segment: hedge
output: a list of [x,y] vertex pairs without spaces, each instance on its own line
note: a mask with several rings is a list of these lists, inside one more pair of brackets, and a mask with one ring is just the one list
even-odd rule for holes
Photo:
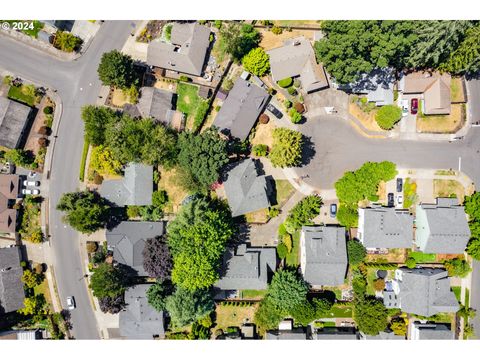
[[280,87],[285,88],[286,88],[290,87],[293,83],[293,79],[290,77],[278,81],[277,83]]

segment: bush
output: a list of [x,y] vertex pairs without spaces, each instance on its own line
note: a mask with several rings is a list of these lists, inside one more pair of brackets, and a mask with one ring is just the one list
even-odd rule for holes
[[98,246],[97,242],[91,241],[87,241],[86,246],[87,253],[90,254],[96,252],[98,250]]
[[264,113],[262,114],[261,114],[259,118],[259,122],[262,124],[266,124],[268,123],[270,119],[268,115]]
[[46,135],[46,136],[50,135],[51,131],[51,129],[50,128],[46,126],[43,126],[39,128],[38,133],[38,134],[42,135]]
[[299,102],[295,102],[294,107],[297,112],[301,114],[303,114],[305,112],[305,108],[303,104]]
[[446,269],[451,277],[458,277],[463,278],[467,276],[472,270],[468,262],[463,259],[457,258],[456,259],[446,260],[444,263]]
[[65,31],[57,30],[53,44],[54,47],[61,50],[66,52],[70,52],[77,51],[82,43],[84,43],[82,39],[70,33]]
[[405,264],[406,264],[407,267],[411,269],[416,267],[416,260],[413,258],[411,257],[407,259]]
[[292,102],[289,100],[285,100],[284,103],[284,105],[286,109],[290,109],[292,106]]
[[278,229],[278,233],[279,237],[282,237],[287,234],[286,228],[284,223],[280,224],[280,225]]
[[182,75],[179,77],[179,81],[184,82],[191,82],[191,79],[188,77],[184,75]]
[[127,206],[127,217],[130,219],[132,219],[140,217],[140,207],[138,206],[133,205],[131,206]]
[[280,80],[277,82],[278,86],[282,87],[283,88],[289,88],[293,84],[293,80],[290,76],[289,78],[287,78]]
[[271,207],[269,208],[269,212],[268,214],[269,218],[273,218],[279,215],[280,211],[277,207]]
[[285,244],[284,243],[280,243],[277,247],[277,251],[278,257],[282,260],[287,257],[288,251],[288,250]]
[[44,137],[42,137],[38,139],[38,143],[40,147],[47,147],[49,143],[48,139]]
[[291,86],[287,88],[287,92],[292,96],[296,95],[297,93],[296,89],[292,86]]
[[270,70],[269,56],[262,48],[258,47],[259,48],[252,49],[248,54],[243,57],[242,62],[243,66],[245,70],[253,74],[258,76],[262,76]]
[[254,146],[253,145],[252,151],[255,156],[266,156],[267,154],[268,149],[267,145],[263,144],[258,144]]
[[378,111],[375,116],[377,123],[381,128],[385,130],[389,130],[393,128],[396,123],[401,119],[402,114],[402,110],[398,106],[392,105],[386,105],[381,107]]
[[216,107],[214,108],[216,112],[219,112],[221,108],[221,106],[220,105],[216,105],[218,106],[214,106]]
[[51,106],[46,106],[45,108],[44,106],[43,113],[49,115],[47,114],[52,114],[53,112],[53,107]]
[[163,208],[167,204],[168,200],[168,196],[166,191],[164,190],[159,190],[152,193],[152,205],[156,207]]
[[297,78],[295,78],[293,84],[294,87],[299,88],[301,85],[300,80]]
[[302,121],[302,116],[295,108],[291,108],[289,112],[290,119],[292,123],[296,124]]
[[42,274],[44,270],[44,267],[42,263],[36,263],[33,268],[33,270],[34,270],[36,274]]
[[278,35],[282,34],[283,30],[281,27],[277,26],[274,26],[271,28],[271,32],[276,35]]
[[291,253],[293,246],[292,236],[289,234],[285,234],[282,239],[282,243],[285,245],[288,253]]
[[383,279],[377,278],[379,279],[375,279],[373,283],[373,287],[376,291],[380,291],[384,290],[385,286],[385,280]]

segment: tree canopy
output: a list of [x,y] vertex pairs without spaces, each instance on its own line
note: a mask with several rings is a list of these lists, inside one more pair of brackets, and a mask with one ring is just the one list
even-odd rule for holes
[[86,190],[82,191],[63,194],[57,206],[57,210],[63,211],[65,214],[62,220],[79,232],[89,234],[94,232],[105,226],[107,221],[110,208],[103,199],[97,193]]
[[93,295],[98,298],[107,298],[105,297],[115,298],[123,294],[125,290],[125,278],[121,271],[116,267],[108,263],[101,263],[94,270],[92,275],[90,279],[90,287],[93,291]]
[[304,198],[293,207],[290,211],[288,216],[285,221],[285,227],[289,233],[293,233],[294,231],[299,229],[303,226],[312,224],[312,220],[318,215],[320,214],[320,208],[323,202],[321,197],[317,195],[309,195]]
[[480,25],[476,26],[465,31],[465,37],[456,50],[451,53],[447,61],[441,65],[441,69],[454,74],[474,74],[480,71]]
[[221,27],[220,32],[220,47],[227,53],[231,55],[232,59],[236,62],[240,62],[245,55],[249,53],[252,49],[256,48],[260,42],[261,38],[261,34],[250,24],[239,24],[234,22],[230,22]]
[[363,262],[366,256],[366,250],[362,243],[361,244],[359,240],[354,239],[352,240],[347,241],[347,248],[348,258],[349,264],[354,266],[359,264]]
[[163,281],[170,278],[171,272],[173,265],[172,258],[164,236],[160,236],[155,238],[151,238],[146,240],[144,249],[142,253],[143,257],[143,267],[150,277],[154,277]]
[[368,335],[378,335],[379,332],[383,331],[387,328],[388,324],[388,312],[383,303],[375,298],[368,298],[361,301],[356,301],[354,312],[354,319],[360,331],[361,331]]
[[444,261],[444,264],[445,268],[448,272],[449,276],[454,277],[458,277],[463,278],[467,276],[472,270],[472,269],[469,264],[465,259],[455,258],[456,259],[452,259]]
[[381,128],[385,130],[389,130],[393,128],[396,123],[400,120],[402,116],[402,112],[401,108],[395,105],[384,105],[378,110],[375,116],[376,122]]
[[304,141],[302,133],[285,128],[276,128],[273,132],[273,144],[271,152],[269,153],[269,157],[274,167],[291,167],[300,165],[302,157],[302,149]]
[[214,310],[215,305],[211,295],[207,290],[199,290],[192,292],[181,287],[177,287],[175,292],[171,295],[167,297],[165,306],[171,318],[172,323],[174,327],[182,327],[192,323],[195,321],[200,319]]
[[117,50],[113,50],[103,54],[97,71],[98,71],[99,78],[104,85],[111,86],[124,89],[129,87],[137,81],[135,73],[133,59],[128,55],[122,53]]
[[105,144],[105,132],[108,126],[112,123],[116,122],[119,116],[115,111],[110,108],[102,106],[87,105],[82,108],[81,116],[84,122],[85,127],[84,130],[84,136],[86,141],[95,146],[101,145]]
[[466,196],[464,201],[465,211],[469,216],[469,225],[471,233],[471,238],[467,246],[466,252],[476,260],[480,260],[480,192],[476,192],[470,196]]
[[242,60],[242,64],[246,71],[258,76],[262,76],[269,71],[270,66],[268,54],[261,48],[259,47],[251,50],[248,54],[244,56]]
[[160,282],[156,282],[148,288],[146,294],[148,303],[158,312],[166,310],[166,299],[169,294],[169,287],[164,283]]
[[286,315],[290,314],[297,306],[301,306],[305,301],[308,290],[308,285],[302,278],[298,276],[296,272],[291,270],[279,270],[274,275],[268,290],[268,296],[274,305],[282,314]]
[[78,50],[83,41],[82,39],[66,31],[58,30],[55,34],[54,42],[53,43],[54,47],[66,52],[72,52]]

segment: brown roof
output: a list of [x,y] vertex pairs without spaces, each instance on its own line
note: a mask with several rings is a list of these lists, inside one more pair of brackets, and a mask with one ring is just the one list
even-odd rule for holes
[[19,191],[19,176],[17,175],[10,174],[8,175],[0,175],[0,194],[2,194],[8,199],[16,199],[18,195]]
[[17,198],[18,194],[19,186],[19,175],[0,175],[0,232],[15,232],[16,220],[16,215],[17,211],[14,209],[10,209],[8,205],[9,201]]
[[451,98],[450,90],[451,76],[448,74],[441,74],[437,72],[430,73],[426,72],[416,72],[407,75],[405,78],[404,93],[423,93],[424,97],[424,114],[450,114]]

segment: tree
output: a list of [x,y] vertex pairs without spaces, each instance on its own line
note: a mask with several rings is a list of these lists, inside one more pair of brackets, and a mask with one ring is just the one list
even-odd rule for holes
[[384,105],[378,110],[375,116],[376,121],[379,126],[384,130],[388,130],[392,129],[397,122],[401,119],[402,113],[401,108],[395,105]]
[[191,178],[190,186],[186,186],[190,190],[204,192],[219,178],[220,170],[224,165],[228,163],[227,150],[227,143],[219,135],[215,129],[209,129],[200,134],[196,134],[188,132],[181,133],[178,140],[179,155],[178,153],[178,163],[183,170],[185,175]]
[[24,298],[24,307],[18,310],[19,314],[28,315],[41,316],[47,314],[47,305],[46,300],[43,294],[38,294],[33,296]]
[[109,207],[105,202],[97,193],[86,190],[82,191],[63,194],[57,206],[57,210],[65,212],[63,220],[73,228],[82,233],[90,234],[104,227],[107,221],[109,211]]
[[390,328],[394,333],[396,335],[405,336],[407,332],[407,323],[405,319],[401,317],[396,317],[398,318],[393,319],[390,324]]
[[125,288],[125,278],[123,273],[116,267],[108,263],[101,263],[94,271],[90,279],[90,287],[93,291],[93,295],[98,298],[104,298],[108,297],[113,298],[123,295]]
[[456,49],[456,50],[451,53],[448,59],[445,63],[441,64],[440,69],[455,74],[474,74],[480,71],[480,26],[476,26],[467,30],[466,30],[464,39]]
[[44,279],[44,275],[43,274],[39,274],[31,271],[27,269],[26,270],[25,269],[21,278],[22,282],[24,283],[26,287],[31,289],[42,283]]
[[251,24],[240,24],[233,22],[225,24],[220,30],[220,46],[223,51],[231,55],[234,61],[238,63],[241,59],[253,49],[257,47],[261,39],[261,35]]
[[26,168],[36,167],[33,156],[33,154],[29,151],[24,150],[20,149],[13,149],[5,151],[3,157],[6,161],[14,164],[21,167],[28,167]]
[[168,200],[168,195],[166,191],[164,190],[157,190],[152,193],[152,205],[156,207],[161,208],[163,209],[166,204],[167,204]]
[[466,252],[476,260],[480,260],[480,238],[472,238],[469,242],[466,249]]
[[84,122],[85,127],[84,130],[84,136],[86,141],[95,146],[103,145],[105,142],[105,131],[112,123],[116,123],[119,119],[119,115],[113,110],[111,108],[100,106],[87,105],[82,108],[82,112],[81,116]]
[[467,276],[472,270],[472,269],[466,260],[458,258],[454,258],[456,259],[446,260],[444,261],[444,265],[446,269],[448,272],[449,276],[454,277],[458,277],[463,278]]
[[54,40],[53,44],[56,48],[66,52],[72,52],[77,50],[83,42],[82,39],[70,33],[65,31],[57,30]]
[[307,326],[309,324],[317,318],[317,313],[314,305],[307,300],[305,298],[304,302],[297,306],[292,310],[292,316],[295,320],[295,321],[303,326]]
[[174,293],[167,297],[165,306],[171,318],[172,323],[174,327],[182,327],[192,323],[197,320],[202,318],[215,309],[215,305],[211,295],[207,290],[199,290],[192,292],[181,287],[177,287]]
[[302,157],[303,136],[300,132],[284,128],[276,128],[273,132],[273,145],[269,157],[274,167],[291,167],[300,165]]
[[90,156],[90,160],[89,167],[101,175],[114,175],[119,174],[122,168],[122,164],[118,160],[114,159],[113,155],[110,149],[104,145],[100,145],[93,148]]
[[167,283],[156,282],[148,288],[146,294],[148,303],[158,312],[166,310],[166,299],[170,292],[170,287],[165,284]]
[[352,240],[347,241],[347,246],[348,260],[350,265],[355,266],[363,262],[366,256],[366,250],[362,243],[356,239],[352,239]]
[[320,214],[320,208],[323,202],[321,197],[317,195],[309,195],[296,204],[290,211],[288,216],[284,223],[286,228],[289,233],[292,233],[296,230],[300,229],[302,226],[312,224],[313,218]]
[[113,50],[103,54],[98,69],[99,78],[104,85],[111,86],[124,89],[129,87],[137,81],[135,73],[133,59],[128,55],[122,53],[117,50]]
[[288,250],[285,244],[283,242],[279,244],[278,243],[277,250],[277,254],[280,260],[281,258],[281,260],[285,259],[288,253]]
[[349,205],[349,206],[346,205],[341,203],[338,209],[337,214],[337,219],[341,225],[347,227],[345,228],[349,228],[356,227],[358,222],[358,212],[356,206]]
[[460,309],[457,312],[457,314],[467,320],[470,318],[474,318],[476,315],[476,310],[472,308],[470,308],[464,305],[461,305]]
[[323,316],[329,311],[330,311],[333,305],[333,303],[327,299],[323,298],[319,299],[313,299],[313,304],[315,308],[316,316],[314,317],[319,318]]
[[469,216],[471,221],[475,221],[480,220],[480,192],[475,192],[470,196],[466,196],[464,201],[465,211]]
[[379,291],[383,291],[385,288],[385,280],[380,278],[378,278],[373,281],[373,286],[374,290]]
[[254,49],[250,50],[247,55],[244,56],[242,60],[242,64],[246,71],[258,76],[262,76],[269,71],[270,66],[268,54],[261,48],[259,47]]
[[272,302],[268,296],[262,300],[259,305],[255,313],[254,317],[254,321],[256,325],[260,328],[265,330],[274,329],[278,328],[278,326],[283,317],[282,313],[278,309]]
[[308,285],[303,279],[299,277],[295,271],[283,269],[276,272],[268,289],[268,296],[273,305],[279,310],[282,315],[290,315],[296,308],[304,303],[308,290]]
[[147,239],[142,253],[143,255],[143,267],[150,277],[158,278],[162,281],[170,278],[172,268],[173,264],[169,249],[167,245],[165,237],[159,235],[159,237]]
[[361,331],[368,335],[376,335],[380,332],[385,330],[388,324],[388,314],[387,310],[382,302],[374,298],[368,298],[360,301],[356,301],[354,309],[354,319],[360,331]]
[[116,314],[120,312],[125,306],[124,297],[123,299],[123,294],[115,297],[106,297],[100,298],[98,299],[100,308],[100,310],[104,313]]
[[464,329],[463,333],[465,338],[469,339],[470,338],[474,338],[475,336],[475,330],[472,324],[467,324],[464,328]]

